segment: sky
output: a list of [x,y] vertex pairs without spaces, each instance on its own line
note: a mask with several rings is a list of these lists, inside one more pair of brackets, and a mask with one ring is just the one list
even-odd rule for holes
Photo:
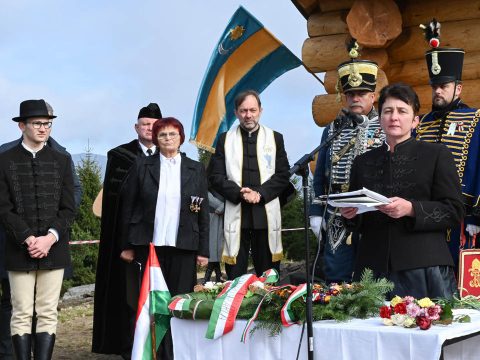
[[[302,44],[308,36],[306,20],[289,0],[254,0],[242,1],[220,0],[186,0],[180,1],[148,0],[41,0],[0,0],[0,118],[3,123],[0,133],[0,144],[18,138],[20,134],[17,124],[10,119],[18,115],[20,102],[27,99],[44,99],[51,104],[57,117],[52,128],[52,136],[73,154],[85,152],[89,147],[91,152],[106,155],[108,150],[135,138],[134,125],[140,108],[151,102],[158,102],[164,115],[176,117],[182,122],[188,139],[197,95],[211,55],[229,20],[239,5],[243,6],[294,53],[301,59]],[[303,68],[299,67],[279,77],[261,94],[263,110],[262,123],[282,133],[291,165],[318,145],[322,130],[313,121],[311,107],[314,96],[324,93],[323,85]],[[182,148],[190,157],[197,159],[197,149],[186,141]]]

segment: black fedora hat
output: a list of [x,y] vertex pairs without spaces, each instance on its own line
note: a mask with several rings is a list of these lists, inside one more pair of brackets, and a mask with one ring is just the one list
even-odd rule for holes
[[20,113],[18,117],[11,118],[12,120],[18,122],[23,121],[29,118],[36,117],[45,117],[51,119],[57,118],[53,114],[53,109],[45,100],[41,99],[39,100],[26,100],[20,103]]
[[141,118],[151,118],[160,119],[162,118],[162,114],[160,108],[157,103],[150,103],[148,106],[141,108],[138,115],[138,119]]

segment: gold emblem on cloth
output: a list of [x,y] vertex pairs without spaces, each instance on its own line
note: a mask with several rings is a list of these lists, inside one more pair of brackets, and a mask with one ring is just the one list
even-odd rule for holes
[[363,77],[362,76],[360,72],[360,70],[356,65],[355,63],[350,63],[349,66],[350,73],[348,77],[348,83],[353,87],[358,87],[362,82]]
[[355,73],[348,76],[348,83],[353,87],[357,87],[361,85],[363,77],[362,76],[360,73]]
[[245,30],[246,29],[242,26],[238,25],[235,28],[231,29],[230,30],[230,39],[233,41],[239,39],[244,34]]
[[472,262],[472,267],[468,270],[470,273],[472,277],[472,279],[469,283],[470,286],[475,288],[479,288],[480,286],[480,262],[478,259],[474,259]]

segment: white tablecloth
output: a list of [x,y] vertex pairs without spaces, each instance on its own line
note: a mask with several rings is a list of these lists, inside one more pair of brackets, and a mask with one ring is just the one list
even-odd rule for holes
[[[447,340],[477,333],[477,336],[444,347],[444,360],[459,359],[471,360],[480,359],[480,312],[472,310],[462,310],[462,313],[469,313],[472,323],[454,323],[448,326],[434,326],[426,331],[383,325],[380,318],[372,318],[364,320],[357,319],[342,323],[331,321],[321,321],[313,323],[314,341],[314,358],[321,360],[372,360],[376,359],[399,360],[439,360],[443,343]],[[205,339],[208,321],[195,321],[172,318],[171,323],[174,346],[175,360],[238,359],[244,360],[257,359],[265,360],[274,359],[296,359],[302,328],[299,324],[284,329],[280,335],[273,337],[262,331],[257,331],[253,336],[249,336],[245,344],[239,341],[246,322],[238,319],[232,332],[216,340]],[[306,328],[300,351],[300,359],[307,359]]]

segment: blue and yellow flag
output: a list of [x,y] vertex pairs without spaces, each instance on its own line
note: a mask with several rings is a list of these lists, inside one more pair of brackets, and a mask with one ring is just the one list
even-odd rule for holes
[[235,121],[234,106],[234,98],[239,92],[250,89],[262,92],[271,82],[284,73],[303,64],[300,60],[277,39],[254,17],[247,10],[240,6],[231,19],[220,39],[211,58],[199,92],[196,104],[190,137],[190,142],[203,149],[213,152],[217,141],[218,135],[228,130]]

